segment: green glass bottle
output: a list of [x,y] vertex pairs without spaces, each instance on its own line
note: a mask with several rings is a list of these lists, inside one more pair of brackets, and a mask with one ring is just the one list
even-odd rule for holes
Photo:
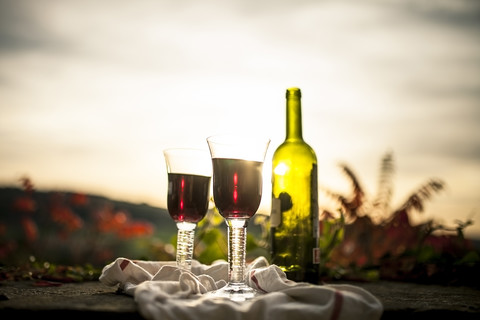
[[319,276],[320,251],[318,247],[319,239],[318,214],[319,216],[318,201],[317,158],[313,149],[303,140],[302,133],[301,92],[299,88],[289,88],[286,92],[286,140],[275,150],[272,161],[272,207],[270,219],[270,235],[271,263],[280,267],[286,274],[288,279],[299,282],[319,283]]

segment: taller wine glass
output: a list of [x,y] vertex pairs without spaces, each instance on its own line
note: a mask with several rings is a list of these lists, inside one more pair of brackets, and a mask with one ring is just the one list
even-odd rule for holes
[[210,293],[211,295],[230,298],[235,301],[244,301],[254,297],[260,293],[247,285],[245,280],[247,227],[249,220],[257,211],[261,201],[262,196],[263,180],[262,176],[263,164],[270,140],[267,138],[251,137],[240,135],[216,135],[207,138],[213,165],[213,196],[215,204],[219,212],[224,218],[228,228],[228,248],[229,278],[226,286]]
[[176,258],[177,266],[182,269],[191,270],[194,246],[194,236],[197,223],[204,218],[208,210],[211,174],[212,169],[210,157],[208,151],[188,148],[173,148],[163,150],[167,168],[168,178],[167,209],[170,215],[176,223],[177,229],[177,237]]

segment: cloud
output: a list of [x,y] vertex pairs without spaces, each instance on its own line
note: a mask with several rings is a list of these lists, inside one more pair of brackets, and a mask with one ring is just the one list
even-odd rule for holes
[[47,26],[44,22],[43,15],[38,14],[35,9],[37,4],[30,3],[22,0],[16,1],[0,0],[0,54],[5,55],[10,55],[19,51],[42,50],[47,49],[52,50],[60,50],[64,47],[65,43],[57,41],[59,39],[52,38]]

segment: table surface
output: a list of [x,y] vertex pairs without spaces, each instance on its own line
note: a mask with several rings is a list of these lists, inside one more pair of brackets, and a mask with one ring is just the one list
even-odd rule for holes
[[[51,319],[57,319],[75,316],[87,317],[91,320],[96,319],[109,320],[138,319],[142,318],[132,297],[117,291],[117,287],[109,287],[97,281],[90,281],[78,283],[59,284],[58,286],[37,286],[34,281],[0,281],[0,314],[3,319],[21,316],[45,316]],[[480,288],[451,286],[429,285],[410,283],[380,281],[378,282],[332,282],[332,284],[346,283],[362,287],[377,297],[382,303],[384,307],[383,319],[424,319],[439,316],[454,316],[455,320],[466,319],[480,319]]]

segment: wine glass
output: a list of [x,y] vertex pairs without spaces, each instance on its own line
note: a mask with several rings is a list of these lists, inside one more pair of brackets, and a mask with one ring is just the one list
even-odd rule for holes
[[191,270],[191,266],[193,254],[194,240],[195,231],[197,223],[204,218],[208,210],[209,204],[210,184],[212,167],[209,152],[205,150],[185,148],[171,148],[163,151],[166,163],[168,178],[167,206],[169,214],[176,223],[177,232],[176,262],[178,267],[187,270]]
[[215,204],[220,214],[224,217],[228,230],[228,248],[229,276],[227,285],[208,294],[220,297],[227,297],[234,301],[244,301],[255,297],[259,292],[246,284],[245,271],[247,226],[250,218],[255,214],[261,202],[263,183],[262,172],[263,164],[270,139],[237,135],[215,135],[207,138],[213,165],[213,196]]

